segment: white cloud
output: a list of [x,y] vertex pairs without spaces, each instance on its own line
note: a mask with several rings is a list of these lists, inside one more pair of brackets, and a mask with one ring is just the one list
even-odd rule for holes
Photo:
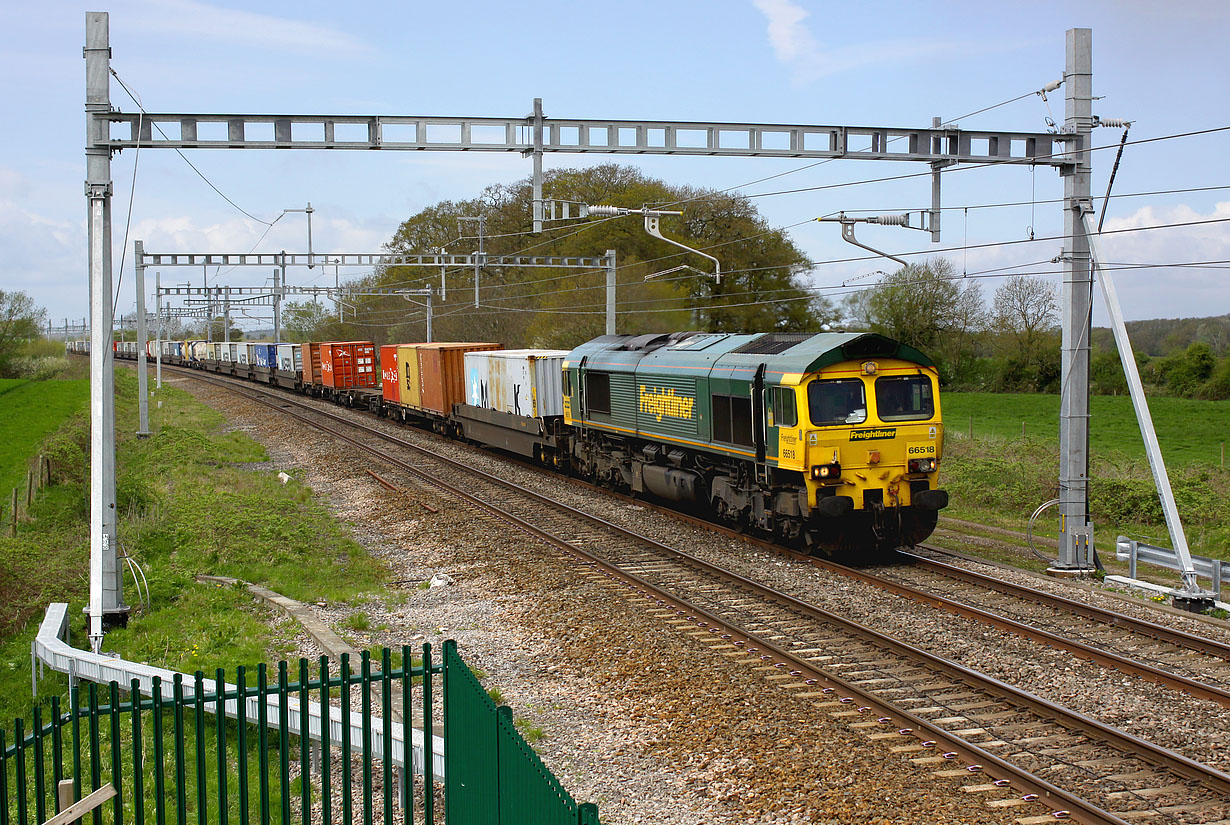
[[767,20],[767,32],[769,43],[778,61],[790,69],[795,83],[802,85],[826,76],[877,65],[907,62],[934,56],[957,54],[966,56],[1009,48],[1005,43],[987,38],[974,42],[959,42],[940,40],[897,39],[863,42],[840,46],[828,46],[818,41],[807,24],[809,12],[791,0],[751,0]]
[[152,0],[144,4],[144,10],[125,19],[127,28],[146,34],[187,37],[195,42],[210,41],[258,47],[262,49],[307,54],[327,52],[332,56],[353,56],[368,53],[371,48],[353,35],[325,26],[290,18],[211,5],[197,0]]
[[755,7],[768,19],[768,33],[769,41],[777,57],[781,62],[789,64],[805,59],[817,51],[816,41],[804,23],[810,13],[788,0],[754,0]]
[[[1230,312],[1230,284],[1226,277],[1225,264],[1199,264],[1230,260],[1230,202],[1219,202],[1206,214],[1185,205],[1166,207],[1144,206],[1127,216],[1107,219],[1101,245],[1108,262],[1138,266],[1114,274],[1127,318],[1194,317],[1221,315]],[[1148,230],[1144,227],[1158,227],[1173,224],[1193,224]]]

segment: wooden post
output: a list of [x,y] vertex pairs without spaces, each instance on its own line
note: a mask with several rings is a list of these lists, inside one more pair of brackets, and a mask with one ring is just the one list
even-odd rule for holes
[[71,779],[63,779],[58,783],[57,788],[58,811],[63,811],[67,809],[76,801],[74,791],[74,781]]
[[1220,442],[1221,452],[1221,465],[1224,469],[1225,465],[1225,441]]
[[1026,438],[1026,422],[1022,420],[1022,439],[1025,440]]
[[972,412],[969,417],[969,424],[968,437],[971,441],[973,438],[973,417]]
[[32,506],[34,496],[35,486],[34,471],[28,468],[27,475],[26,506],[27,510]]
[[10,525],[10,537],[16,538],[17,528],[18,491],[16,487],[12,489],[11,502]]

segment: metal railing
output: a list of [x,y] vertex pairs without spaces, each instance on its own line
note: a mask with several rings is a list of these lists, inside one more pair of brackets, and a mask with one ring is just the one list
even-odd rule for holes
[[[1137,567],[1140,562],[1180,572],[1184,571],[1175,550],[1145,544],[1124,536],[1119,536],[1116,545],[1116,559],[1129,562],[1129,578],[1137,579]],[[1211,589],[1214,594],[1220,593],[1222,588],[1222,560],[1192,555],[1191,559],[1193,568],[1197,576],[1210,579],[1212,583]]]
[[[294,675],[284,661],[272,670],[262,663],[251,681],[248,669],[237,667],[233,685],[220,668],[212,679],[162,671],[148,675],[148,686],[135,668],[158,669],[75,650],[101,662],[67,659],[71,680],[67,710],[58,696],[51,697],[49,713],[36,706],[29,726],[21,719],[0,732],[0,825],[37,825],[66,810],[73,801],[110,784],[117,794],[82,820],[90,825],[264,825],[382,823],[556,823],[598,825],[597,808],[575,803],[516,730],[508,708],[497,708],[448,640],[439,664],[433,664],[431,647],[384,649],[376,660],[364,651],[355,670],[346,654],[335,667],[325,656],[316,664],[300,658]],[[395,714],[432,732],[442,720],[444,733],[434,759],[422,760],[422,732],[394,720]],[[118,668],[130,674],[128,682],[80,683]],[[445,817],[435,815],[442,773]],[[56,610],[44,623],[61,621],[67,610]],[[55,650],[43,650],[39,660],[54,659]],[[73,793],[56,793],[67,780]]]

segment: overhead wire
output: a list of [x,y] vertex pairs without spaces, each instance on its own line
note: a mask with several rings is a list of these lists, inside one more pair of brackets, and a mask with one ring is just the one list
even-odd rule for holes
[[[262,224],[270,225],[277,221],[266,221],[257,217],[241,207],[222,191],[189,160],[182,150],[177,147],[172,147],[184,162],[216,193],[237,210],[246,216]],[[110,72],[129,96],[139,108],[143,117],[148,114],[135,94],[122,79],[115,70],[111,68]],[[165,140],[170,140],[157,121],[150,121]]]

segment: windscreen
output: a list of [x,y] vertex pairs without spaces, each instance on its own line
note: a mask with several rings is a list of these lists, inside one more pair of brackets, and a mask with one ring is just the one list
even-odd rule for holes
[[931,380],[925,376],[915,375],[913,376],[883,376],[877,379],[875,385],[876,402],[878,414],[882,421],[928,420],[934,416],[934,403]]
[[858,379],[838,379],[834,380],[816,380],[808,385],[808,399],[811,424],[818,426],[861,423],[867,419],[867,407],[863,382]]

